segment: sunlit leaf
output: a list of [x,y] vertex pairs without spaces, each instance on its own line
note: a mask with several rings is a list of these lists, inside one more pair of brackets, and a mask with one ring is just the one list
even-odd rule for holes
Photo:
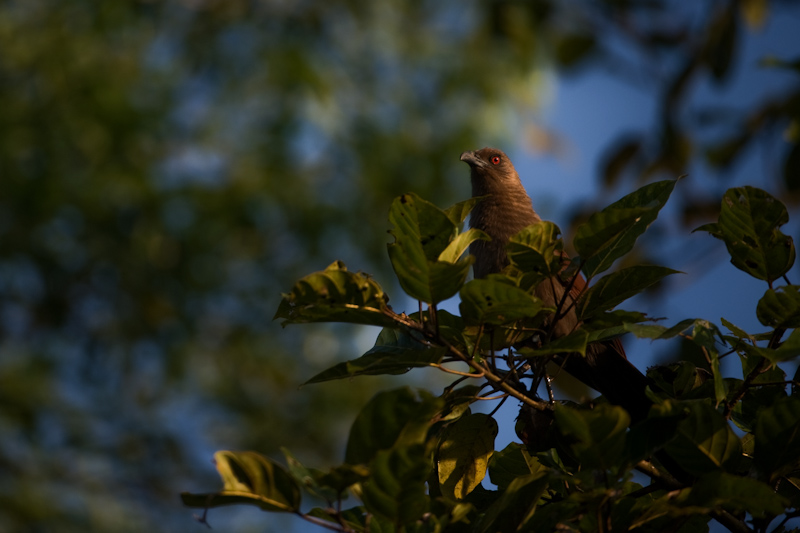
[[551,222],[543,221],[531,225],[511,237],[505,249],[510,262],[522,272],[532,272],[552,275],[558,273],[561,267],[563,243],[560,237],[560,228]]
[[427,346],[405,331],[393,328],[384,328],[379,335],[374,347],[359,358],[338,364],[316,375],[307,381],[306,384],[318,383],[327,381],[354,377],[361,375],[402,374],[408,372],[411,368],[431,366],[440,362],[448,349],[441,347]]
[[299,510],[301,498],[299,488],[293,477],[280,465],[267,457],[254,452],[241,452],[219,451],[214,454],[215,465],[223,482],[223,490],[217,493],[207,494],[196,494],[182,493],[181,497],[185,506],[207,508],[233,504],[242,504],[255,505],[266,511],[295,513]]
[[366,274],[349,272],[341,260],[333,263],[324,270],[307,275],[296,282],[289,293],[285,294],[274,318],[285,318],[283,325],[295,323],[320,322],[349,322],[370,325],[382,325],[387,326],[393,324],[392,319],[384,314],[388,298],[376,281]]
[[496,421],[491,417],[484,414],[472,414],[463,417],[447,428],[439,446],[437,454],[437,467],[439,480],[443,493],[457,499],[463,499],[481,482],[485,475],[489,459],[494,452],[494,442],[498,429]]
[[460,292],[461,302],[459,306],[462,316],[467,324],[505,324],[520,319],[537,315],[542,309],[542,302],[525,291],[511,285],[488,279],[476,279],[469,282],[463,286]]

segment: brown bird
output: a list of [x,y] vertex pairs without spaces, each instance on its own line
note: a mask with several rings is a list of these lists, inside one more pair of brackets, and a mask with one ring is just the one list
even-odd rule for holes
[[[516,170],[506,154],[497,149],[487,147],[480,150],[462,152],[460,159],[470,166],[473,197],[486,196],[474,208],[470,216],[470,226],[483,231],[491,237],[491,241],[476,241],[470,247],[470,252],[477,258],[473,268],[475,277],[480,278],[499,272],[508,264],[505,247],[511,237],[529,225],[540,223],[541,219],[535,211]],[[584,383],[604,395],[610,402],[626,409],[634,422],[645,419],[651,403],[644,393],[649,379],[627,360],[622,343],[617,339],[588,346],[586,357],[575,354],[558,357],[557,362],[562,363],[565,370]],[[553,325],[552,339],[562,337],[574,331],[579,322],[573,303],[586,287],[586,280],[579,272],[574,280],[562,280],[555,276],[552,283],[540,283],[534,293],[548,306],[557,307],[569,286],[570,290],[562,308],[570,310]],[[565,255],[565,266],[569,262]]]

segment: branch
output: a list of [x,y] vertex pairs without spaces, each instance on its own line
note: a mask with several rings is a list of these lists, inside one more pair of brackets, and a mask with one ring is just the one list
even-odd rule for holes
[[507,383],[505,378],[499,376],[493,373],[486,365],[482,365],[463,353],[444,338],[426,329],[420,323],[410,319],[407,316],[394,313],[391,309],[386,308],[382,311],[388,316],[398,323],[421,333],[447,349],[452,354],[483,376],[497,388],[507,393],[511,396],[528,405],[540,411],[549,411],[551,408],[547,403],[539,401],[529,397],[512,386]]

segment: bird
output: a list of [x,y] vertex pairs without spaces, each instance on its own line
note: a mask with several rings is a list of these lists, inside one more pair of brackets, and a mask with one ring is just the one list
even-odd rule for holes
[[[484,278],[491,274],[501,272],[509,263],[506,253],[506,245],[511,237],[528,226],[541,222],[513,164],[505,153],[499,149],[487,147],[479,150],[463,152],[459,159],[469,165],[473,198],[480,198],[470,214],[470,227],[483,231],[491,240],[477,240],[470,245],[469,252],[476,258],[473,267],[474,278]],[[651,382],[636,366],[629,362],[619,338],[590,344],[584,357],[579,354],[561,354],[556,359],[568,373],[605,396],[610,403],[621,406],[629,413],[633,424],[645,419],[652,403],[646,396],[646,388]],[[580,322],[573,303],[587,287],[586,280],[579,271],[572,279],[564,280],[555,275],[550,283],[546,280],[534,288],[534,294],[547,306],[556,308],[563,299],[563,309],[567,310],[552,326],[552,341],[573,332]],[[563,253],[564,269],[568,265],[569,257]],[[563,294],[569,290],[565,300]]]

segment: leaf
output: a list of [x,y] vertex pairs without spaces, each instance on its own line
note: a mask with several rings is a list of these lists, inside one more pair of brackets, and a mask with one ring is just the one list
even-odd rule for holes
[[678,424],[678,430],[674,439],[665,445],[665,451],[684,469],[691,474],[700,475],[722,469],[741,457],[741,445],[739,439],[733,431],[723,416],[710,405],[703,401],[684,402],[688,416]]
[[579,308],[579,315],[584,319],[591,317],[598,313],[612,308],[660,281],[665,277],[680,272],[669,268],[658,266],[633,266],[612,273],[601,278],[590,288],[585,292],[580,301]]
[[254,505],[266,511],[295,513],[299,511],[301,499],[299,488],[293,477],[274,461],[260,454],[248,451],[242,452],[219,451],[214,454],[215,465],[223,482],[223,490],[217,493],[207,494],[197,494],[181,493],[183,504],[191,507],[208,508],[234,504],[243,504]]
[[412,193],[395,198],[389,211],[389,222],[394,226],[390,232],[401,245],[418,245],[426,259],[432,261],[436,260],[456,235],[457,231],[456,225],[442,209]]
[[440,363],[448,349],[441,347],[428,347],[416,339],[408,332],[392,328],[384,328],[379,335],[374,347],[359,358],[338,364],[316,375],[303,384],[310,384],[365,375],[380,375],[385,374],[394,375],[406,373],[412,368],[424,367]]
[[508,532],[517,531],[519,526],[532,517],[533,510],[549,485],[549,480],[543,471],[515,478],[501,494],[499,498],[489,507],[476,526],[475,531],[482,533]]
[[632,333],[639,338],[649,338],[654,340],[659,339],[666,339],[674,337],[686,331],[689,327],[694,326],[698,319],[685,319],[670,328],[659,325],[650,325],[626,323],[624,325],[625,330]]
[[416,444],[378,452],[370,466],[370,477],[363,483],[361,497],[368,512],[379,515],[397,524],[403,525],[411,523],[421,518],[428,509],[429,503],[425,485],[431,469],[430,465],[426,457],[424,444]]
[[538,348],[520,348],[517,353],[523,357],[537,357],[556,354],[569,353],[578,353],[585,357],[589,332],[583,329],[578,329],[577,331],[565,336],[549,342]]
[[525,228],[510,238],[506,248],[507,255],[511,264],[523,272],[533,272],[551,275],[558,273],[561,268],[563,242],[560,237],[560,228],[551,222],[542,221]]
[[702,226],[693,231],[708,231],[711,235],[723,240],[731,257],[731,263],[741,270],[757,278],[770,282],[784,275],[794,263],[796,252],[792,238],[783,234],[778,228],[788,222],[788,214],[784,205],[767,192],[757,188],[746,186],[728,190],[723,197],[718,223]]
[[769,288],[757,304],[756,313],[758,319],[763,325],[773,328],[796,328],[800,327],[800,287],[794,285],[780,286],[776,289]]
[[800,399],[793,397],[788,397],[762,410],[758,415],[755,432],[755,463],[759,470],[770,482],[794,469],[800,467]]
[[580,255],[583,263],[582,270],[588,279],[608,269],[615,260],[629,252],[637,239],[656,219],[660,210],[667,202],[677,180],[667,180],[649,184],[626,196],[590,217],[588,221],[577,229],[573,244]]
[[390,210],[389,219],[394,227],[390,232],[395,238],[395,242],[388,245],[388,251],[393,268],[404,291],[413,298],[433,305],[454,295],[465,281],[474,258],[470,256],[457,260],[472,241],[486,237],[476,231],[468,231],[465,237],[457,237],[457,227],[444,211],[414,194],[406,194],[395,199]]
[[457,226],[463,223],[466,218],[475,206],[485,197],[481,196],[482,197],[472,197],[456,204],[444,210],[445,213],[450,220]]
[[448,263],[456,263],[466,251],[469,247],[471,243],[477,240],[491,240],[487,234],[480,230],[472,228],[467,231],[456,236],[439,256],[438,261]]
[[795,329],[786,340],[782,342],[780,346],[776,349],[756,347],[754,346],[743,346],[749,353],[753,353],[766,358],[772,363],[778,363],[791,360],[800,356],[800,329]]
[[443,400],[433,397],[429,392],[422,390],[415,391],[406,387],[379,393],[360,411],[351,428],[345,455],[346,462],[350,464],[368,464],[378,451],[388,449],[401,444],[407,445],[424,442],[427,431],[433,417],[443,407]]
[[494,451],[494,442],[498,429],[496,421],[490,416],[483,414],[473,414],[462,417],[446,429],[438,449],[437,460],[438,475],[442,491],[446,495],[460,500],[465,498],[482,480],[485,475],[489,459]]
[[345,322],[371,325],[388,326],[394,324],[393,320],[383,313],[389,298],[383,291],[379,284],[366,274],[349,272],[342,261],[335,261],[324,270],[307,275],[296,282],[289,293],[283,295],[283,299],[273,319],[284,318],[283,326],[294,323],[325,322]]
[[495,484],[500,491],[504,491],[515,478],[546,471],[536,457],[531,456],[522,444],[511,442],[502,450],[493,454],[489,461],[488,470],[491,482]]
[[542,302],[526,292],[514,286],[491,279],[476,279],[470,281],[461,288],[460,295],[461,301],[459,308],[465,323],[474,325],[483,324],[506,324],[520,319],[537,315],[542,309]]
[[737,511],[746,512],[758,518],[775,516],[783,514],[788,502],[767,485],[754,479],[738,476],[723,472],[713,472],[699,478],[681,501],[682,506],[693,506],[718,509],[723,508],[730,511]]
[[625,442],[627,429],[630,424],[630,416],[622,407],[605,404],[597,404],[593,410],[574,409],[563,405],[558,405],[554,412],[557,428],[570,444],[571,449],[581,462],[582,467],[592,469],[608,470],[618,468],[625,449]]
[[388,245],[388,251],[393,268],[404,291],[413,298],[431,304],[435,304],[453,296],[462,286],[475,259],[473,256],[468,256],[454,263],[427,260],[421,252],[421,246],[404,244],[398,242]]

